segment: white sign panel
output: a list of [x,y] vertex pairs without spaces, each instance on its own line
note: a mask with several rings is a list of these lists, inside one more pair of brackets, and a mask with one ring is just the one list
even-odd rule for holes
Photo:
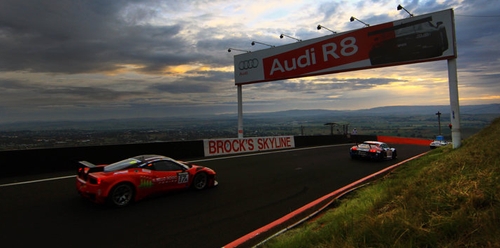
[[294,137],[292,136],[276,136],[274,137],[259,137],[239,138],[217,139],[207,139],[203,140],[204,144],[204,152],[205,156],[209,156],[222,155],[242,153],[262,151],[271,150],[282,149],[295,148]]
[[234,66],[235,84],[246,84],[333,73],[430,61],[447,59],[456,57],[453,9],[422,15],[345,32],[266,49],[234,56]]

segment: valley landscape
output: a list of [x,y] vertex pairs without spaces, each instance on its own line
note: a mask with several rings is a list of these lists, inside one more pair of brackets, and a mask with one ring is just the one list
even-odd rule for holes
[[[27,122],[5,123],[0,124],[0,150],[14,150],[107,145],[129,144],[223,138],[237,138],[237,131],[238,119],[236,114],[226,114],[209,116],[158,118],[126,119],[94,120],[84,121]],[[294,110],[265,113],[244,113],[243,126],[245,137],[273,136],[287,135],[306,136],[348,134],[356,127],[357,134],[409,137],[432,139],[441,133],[447,141],[451,139],[451,131],[448,126],[450,119],[449,106],[397,106],[347,111],[325,110]],[[480,105],[461,106],[460,112],[462,139],[469,137],[490,124],[496,117],[500,116],[500,104]],[[441,113],[439,120],[436,113]]]

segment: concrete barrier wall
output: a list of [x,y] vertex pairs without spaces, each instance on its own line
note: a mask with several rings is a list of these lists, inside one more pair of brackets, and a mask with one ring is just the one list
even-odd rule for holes
[[418,145],[429,146],[430,144],[433,140],[432,139],[412,138],[401,137],[387,136],[377,136],[377,140],[382,142],[394,144],[409,144]]
[[97,164],[112,163],[130,157],[143,154],[156,154],[168,156],[177,159],[199,158],[204,156],[203,151],[203,141],[187,141],[185,142],[165,142],[138,144],[101,146],[60,148],[48,149],[38,149],[7,151],[0,152],[0,178],[7,177],[53,172],[77,170],[78,161],[85,160]]
[[[143,154],[156,154],[168,156],[180,160],[185,160],[204,157],[204,153],[203,140],[197,141],[173,142],[164,142],[137,144],[101,146],[60,148],[5,151],[0,152],[0,178],[55,172],[68,171],[76,170],[78,165],[78,161],[85,160],[95,164],[103,164],[115,162],[130,157]],[[377,140],[377,136],[367,135],[326,135],[322,136],[294,136],[295,147],[304,147],[351,143],[358,143],[368,140]]]
[[335,144],[356,143],[362,142],[366,140],[377,140],[377,136],[371,135],[347,135],[349,136],[343,135],[327,135],[323,136],[294,136],[295,142],[295,147],[302,147],[315,146]]

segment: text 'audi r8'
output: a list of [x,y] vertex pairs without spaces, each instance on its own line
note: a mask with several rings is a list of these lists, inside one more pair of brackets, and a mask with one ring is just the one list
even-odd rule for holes
[[396,148],[389,147],[386,143],[377,141],[364,141],[364,142],[351,147],[349,151],[351,158],[355,159],[358,158],[365,158],[374,160],[397,159],[397,153]]
[[80,161],[77,174],[76,187],[79,194],[95,203],[108,203],[118,207],[122,207],[151,195],[159,194],[172,191],[192,188],[196,190],[200,190],[218,185],[216,178],[216,172],[210,168],[179,161],[165,156],[157,155],[141,155],[119,161],[111,164],[103,165],[95,165],[86,161]]

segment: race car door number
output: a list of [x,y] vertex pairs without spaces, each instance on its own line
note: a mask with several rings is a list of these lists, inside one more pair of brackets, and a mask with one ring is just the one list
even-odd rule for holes
[[178,182],[179,184],[186,183],[188,182],[189,178],[189,174],[186,172],[181,172],[183,173],[178,173]]

